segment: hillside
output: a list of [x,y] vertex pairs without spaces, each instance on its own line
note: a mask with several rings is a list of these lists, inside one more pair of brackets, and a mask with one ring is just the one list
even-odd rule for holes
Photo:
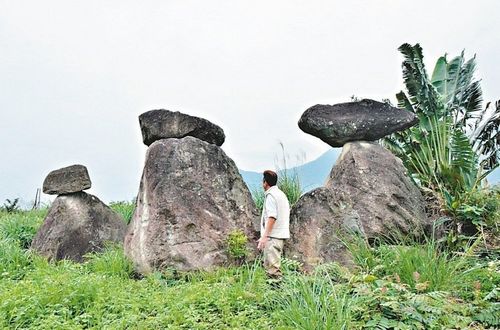
[[[342,148],[332,148],[316,159],[312,161],[290,169],[292,173],[296,172],[301,180],[301,183],[305,191],[308,191],[323,185],[323,184],[336,160],[340,154]],[[251,190],[261,187],[262,174],[259,172],[240,170],[241,175]],[[500,184],[500,168],[497,169],[487,177],[488,181],[491,186]]]
[[[297,173],[306,192],[322,185],[326,179],[341,150],[340,148],[332,148],[316,159],[312,161],[288,170],[292,173]],[[244,180],[250,188],[252,190],[256,188],[260,188],[262,183],[262,173],[249,171],[239,170]]]

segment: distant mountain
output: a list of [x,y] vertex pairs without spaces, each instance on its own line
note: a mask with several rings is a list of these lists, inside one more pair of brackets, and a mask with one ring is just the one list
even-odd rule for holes
[[[308,191],[323,185],[330,171],[341,152],[341,148],[332,148],[316,159],[303,165],[288,169],[289,172],[295,173],[299,176],[301,184],[304,190]],[[256,189],[260,189],[262,184],[262,173],[249,171],[240,170],[241,175],[251,190]]]
[[[289,169],[292,173],[296,172],[298,175],[304,191],[308,191],[323,185],[331,169],[335,163],[341,151],[341,148],[332,148],[317,159],[300,166]],[[260,189],[262,184],[262,173],[249,171],[240,170],[243,179],[251,190]],[[488,181],[491,186],[500,184],[500,167],[487,177]]]

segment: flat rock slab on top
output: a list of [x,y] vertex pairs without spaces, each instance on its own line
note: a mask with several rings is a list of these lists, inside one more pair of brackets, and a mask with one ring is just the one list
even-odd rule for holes
[[55,195],[72,193],[82,191],[91,187],[91,183],[88,172],[86,167],[82,165],[73,165],[52,171],[48,174],[43,183],[43,192],[47,194]]
[[191,136],[212,144],[220,146],[224,143],[225,139],[224,131],[218,126],[205,119],[188,115],[182,113],[161,109],[159,110],[152,110],[144,113],[139,116],[139,120],[144,143],[148,146],[157,140],[171,138],[183,138],[187,136]]
[[400,131],[415,125],[418,121],[416,115],[411,112],[401,109],[393,107],[387,104],[367,99],[357,102],[342,103],[333,105],[316,105],[306,110],[301,117],[298,123],[300,129],[307,133],[317,137],[328,144],[333,147],[341,147],[346,143],[352,141],[373,141],[395,132]]

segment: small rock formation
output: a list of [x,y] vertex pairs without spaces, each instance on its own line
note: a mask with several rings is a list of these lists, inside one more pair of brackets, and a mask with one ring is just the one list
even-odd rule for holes
[[[249,239],[249,248],[254,247],[258,228],[258,214],[250,193],[235,164],[217,145],[222,144],[223,139],[216,143],[205,141],[208,135],[203,135],[193,128],[191,133],[187,133],[191,129],[182,129],[183,134],[171,133],[165,134],[145,132],[144,118],[160,118],[154,125],[159,128],[170,126],[163,122],[175,115],[181,123],[183,118],[193,118],[183,114],[168,112],[153,113],[149,112],[140,116],[145,144],[153,142],[148,149],[139,191],[136,209],[128,229],[124,244],[125,252],[134,262],[139,272],[146,273],[159,269],[173,267],[179,270],[191,270],[208,269],[226,264],[228,257],[226,250],[226,239],[233,230],[242,230]],[[181,125],[176,123],[173,128],[164,129],[174,133]],[[218,137],[224,137],[223,132],[214,131]],[[160,139],[172,135],[181,137]]]
[[306,110],[301,117],[298,124],[300,129],[307,133],[317,137],[328,144],[333,147],[342,147],[346,142],[363,140],[370,141],[379,139],[394,132],[403,130],[412,126],[418,122],[416,115],[408,111],[393,107],[387,104],[367,99],[361,101],[337,104],[333,105],[316,105]]
[[126,230],[126,225],[119,215],[112,210],[96,197],[84,192],[76,192],[71,194],[59,195],[52,204],[42,226],[38,231],[32,242],[31,249],[48,258],[54,260],[69,259],[81,263],[85,254],[99,251],[104,247],[106,242],[122,243]]
[[48,258],[56,260],[69,259],[81,263],[85,254],[101,250],[107,242],[122,243],[125,234],[126,225],[119,215],[94,196],[86,193],[81,190],[90,188],[91,184],[86,167],[82,165],[74,165],[50,172],[44,181],[43,191],[50,194],[59,194],[52,204],[44,221],[34,238],[31,245],[31,249]]
[[225,136],[223,130],[218,126],[205,119],[188,115],[182,113],[161,109],[159,110],[152,110],[144,113],[139,116],[139,120],[144,144],[149,146],[157,140],[171,138],[182,138],[187,136],[191,136],[215,145],[220,146],[225,142]]
[[91,183],[88,172],[86,167],[82,165],[73,165],[52,171],[48,174],[43,183],[43,192],[47,194],[55,195],[72,193],[82,191],[91,188]]
[[424,209],[425,202],[420,192],[407,175],[401,160],[379,144],[363,140],[376,140],[394,132],[412,126],[418,121],[414,114],[407,111],[394,108],[386,104],[370,100],[339,104],[331,106],[319,105],[309,108],[302,116],[298,124],[302,130],[319,138],[332,146],[344,146],[341,155],[332,169],[325,186],[304,194],[292,209],[290,228],[292,237],[286,245],[285,252],[287,256],[304,262],[306,267],[325,262],[337,261],[346,265],[350,265],[350,255],[342,241],[349,238],[353,232],[357,232],[366,239],[389,236],[400,233],[418,236],[430,227],[430,221],[426,216]]

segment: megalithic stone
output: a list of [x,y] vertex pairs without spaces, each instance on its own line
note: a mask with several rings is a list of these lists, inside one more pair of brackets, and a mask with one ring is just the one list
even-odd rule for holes
[[418,123],[418,118],[414,113],[401,109],[393,107],[388,104],[375,101],[366,99],[358,102],[343,103],[332,105],[316,105],[306,110],[301,117],[298,123],[299,129],[320,139],[333,147],[341,147],[346,143],[352,141],[374,141],[392,133],[406,129]]

